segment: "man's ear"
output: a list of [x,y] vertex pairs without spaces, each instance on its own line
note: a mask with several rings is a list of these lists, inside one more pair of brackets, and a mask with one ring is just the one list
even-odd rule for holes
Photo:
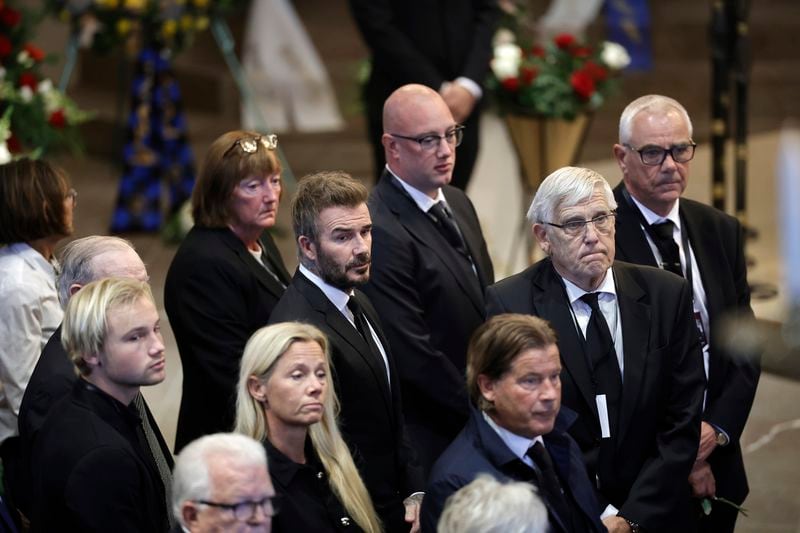
[[71,296],[78,292],[82,287],[83,286],[77,283],[74,283],[69,286],[69,296]]
[[486,400],[490,403],[493,403],[495,398],[495,381],[490,378],[484,374],[479,374],[477,377],[477,383],[482,396]]
[[397,158],[398,154],[397,143],[397,139],[388,133],[384,133],[381,138],[381,141],[384,148],[387,160],[393,160]]
[[193,530],[192,527],[198,520],[199,509],[194,502],[188,500],[184,501],[181,507],[181,516],[183,520],[183,523],[187,529],[191,532]]
[[532,227],[532,233],[540,247],[545,254],[550,255],[551,244],[549,240],[549,236],[547,234],[547,229],[543,224],[535,223]]
[[624,161],[627,151],[626,147],[620,144],[614,144],[612,150],[614,158],[617,162],[623,174],[626,172],[627,166],[626,162]]
[[297,238],[298,248],[303,257],[312,262],[316,263],[317,258],[317,254],[316,245],[310,238],[304,235],[301,235]]
[[97,353],[90,355],[86,356],[86,355],[82,356],[83,361],[91,368],[99,367],[102,366],[102,362],[99,353]]

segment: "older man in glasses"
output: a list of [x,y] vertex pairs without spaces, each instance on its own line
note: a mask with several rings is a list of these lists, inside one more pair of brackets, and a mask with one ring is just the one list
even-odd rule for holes
[[[629,262],[660,267],[686,279],[692,291],[695,322],[701,339],[707,382],[699,451],[690,479],[694,495],[699,498],[714,496],[724,497],[740,505],[749,491],[739,441],[753,402],[760,373],[758,357],[733,357],[712,339],[720,317],[732,313],[752,316],[741,225],[735,218],[709,206],[680,197],[686,186],[695,146],[692,140],[692,123],[685,108],[675,100],[661,95],[646,95],[631,102],[621,114],[619,129],[619,143],[614,145],[613,152],[622,172],[623,180],[613,191],[619,205],[616,228],[617,258]],[[737,513],[732,506],[715,505],[709,515],[703,515],[702,531],[733,532]]]
[[460,190],[450,186],[458,146],[463,132],[440,95],[428,87],[411,84],[397,89],[385,102],[382,138],[387,164],[382,177],[370,195],[369,207],[373,222],[372,275],[364,290],[384,320],[384,328],[397,361],[407,430],[426,472],[463,426],[468,416],[468,400],[463,379],[465,369],[467,344],[471,334],[484,320],[484,288],[493,281],[493,269],[475,210],[469,198]]
[[578,419],[568,430],[581,448],[590,477],[596,482],[605,526],[612,532],[692,531],[693,517],[687,480],[697,453],[704,379],[699,341],[692,316],[690,288],[685,280],[661,270],[615,262],[614,216],[617,205],[607,181],[593,170],[565,166],[548,176],[539,188],[528,213],[536,239],[549,257],[487,289],[489,315],[511,312],[532,314],[548,320],[557,333],[562,365],[562,404],[579,413]]

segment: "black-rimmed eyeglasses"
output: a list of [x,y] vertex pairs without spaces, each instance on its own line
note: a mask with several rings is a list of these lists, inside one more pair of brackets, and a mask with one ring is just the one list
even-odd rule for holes
[[567,235],[571,237],[575,237],[583,234],[587,225],[591,222],[598,233],[607,234],[613,229],[616,213],[610,213],[608,214],[600,215],[589,220],[571,220],[567,221],[562,224],[548,222],[543,223],[560,229]]
[[649,145],[638,149],[628,144],[624,144],[625,147],[638,153],[643,164],[651,166],[659,166],[665,161],[668,152],[676,163],[685,163],[689,161],[693,158],[695,151],[696,143],[690,142],[691,143],[679,144],[666,149],[658,146]]
[[443,135],[430,134],[416,137],[406,136],[397,134],[389,133],[393,137],[414,141],[418,143],[423,150],[430,151],[438,148],[443,138],[450,146],[455,147],[460,145],[463,139],[463,133],[466,126],[458,125],[449,130]]
[[278,143],[277,135],[273,134],[238,139],[223,153],[223,158],[225,157],[237,146],[247,155],[257,152],[259,145],[268,150],[276,150]]
[[279,495],[266,497],[258,501],[247,500],[233,504],[209,501],[207,500],[194,500],[195,503],[206,505],[231,511],[237,521],[244,522],[251,520],[256,514],[257,508],[261,509],[265,516],[272,517],[278,513],[280,505]]

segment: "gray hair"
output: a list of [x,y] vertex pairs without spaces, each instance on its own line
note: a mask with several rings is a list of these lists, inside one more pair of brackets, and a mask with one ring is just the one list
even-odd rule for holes
[[437,526],[437,533],[546,533],[548,526],[547,510],[532,484],[521,482],[500,483],[488,474],[481,474],[473,481],[459,490],[448,498]]
[[209,464],[216,459],[223,457],[229,461],[234,461],[244,469],[267,465],[267,457],[263,444],[247,436],[233,433],[217,433],[198,438],[183,448],[181,452],[176,458],[173,472],[172,495],[172,511],[177,521],[184,526],[181,508],[185,501],[198,500],[209,500],[212,496],[211,478]]
[[638,114],[645,111],[652,113],[665,113],[671,110],[675,110],[682,116],[688,127],[689,137],[692,138],[693,128],[691,120],[687,111],[677,100],[663,95],[652,94],[640,97],[628,104],[621,114],[619,124],[619,144],[630,144],[632,133],[632,127],[633,121]]
[[560,209],[574,206],[589,199],[595,192],[597,188],[601,189],[610,210],[615,210],[617,206],[611,187],[602,175],[591,169],[578,167],[562,167],[549,175],[540,185],[528,211],[527,218],[532,224],[538,223],[553,222],[557,213]]
[[105,253],[113,251],[122,251],[128,249],[135,251],[133,244],[122,238],[111,236],[89,236],[69,242],[64,248],[60,257],[61,270],[57,279],[57,290],[60,303],[65,308],[70,298],[70,287],[75,284],[85,285],[98,279],[99,274],[94,271],[93,258]]

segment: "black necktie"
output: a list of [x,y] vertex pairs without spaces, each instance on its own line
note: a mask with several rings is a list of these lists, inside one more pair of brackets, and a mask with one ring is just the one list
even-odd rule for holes
[[653,232],[654,242],[662,258],[662,267],[666,270],[683,277],[680,260],[679,248],[673,237],[674,222],[667,220],[661,223],[651,225]]
[[382,375],[388,380],[384,359],[382,354],[373,337],[368,323],[359,303],[357,301],[354,296],[350,296],[347,306],[353,314],[355,324],[358,331],[367,344],[376,360],[379,367],[383,370]]
[[616,426],[616,418],[622,386],[621,374],[610,330],[603,314],[599,307],[598,298],[599,293],[585,293],[580,299],[590,307],[592,311],[586,330],[585,346],[592,365],[592,372],[597,394],[605,394],[608,407],[611,431],[613,436]]
[[466,245],[454,219],[452,214],[449,209],[443,201],[439,201],[432,206],[428,212],[432,215],[436,222],[436,226],[452,246],[463,255],[468,258],[470,257]]
[[537,466],[537,471],[538,485],[541,492],[569,531],[573,531],[572,522],[572,518],[567,498],[562,488],[550,455],[542,443],[538,441],[528,449],[527,454]]

